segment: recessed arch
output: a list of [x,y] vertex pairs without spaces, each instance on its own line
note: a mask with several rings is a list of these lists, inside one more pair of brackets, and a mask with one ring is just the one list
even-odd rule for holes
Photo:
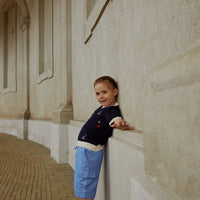
[[29,18],[29,13],[27,4],[25,0],[16,0],[16,1],[20,8],[23,16],[25,18]]
[[[15,108],[16,117],[20,119],[30,119],[30,110],[29,106],[30,102],[29,94],[30,96],[29,79],[29,29],[30,19],[29,14],[28,5],[26,0],[1,0],[0,3],[1,28],[1,36],[2,56],[3,60],[2,67],[2,71],[7,73],[1,74],[3,85],[1,81],[1,87],[2,95],[6,96],[3,98],[9,98],[8,93],[12,93],[13,97],[17,100],[18,104],[16,110]],[[10,18],[7,21],[6,14],[9,14]],[[8,59],[11,64],[9,65],[5,64]],[[14,9],[11,9],[14,4]],[[6,49],[9,47],[10,51]],[[13,11],[16,8],[16,12]],[[15,38],[13,35],[15,32]],[[17,78],[21,76],[21,79]]]
[[20,9],[22,14],[23,18],[29,18],[29,13],[27,4],[25,0],[3,0],[1,1],[0,2],[0,12],[2,12],[6,6],[6,5],[10,4],[10,3],[15,1],[19,6]]

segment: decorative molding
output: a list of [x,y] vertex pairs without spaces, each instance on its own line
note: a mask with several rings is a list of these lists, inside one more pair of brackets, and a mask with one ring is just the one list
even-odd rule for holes
[[68,124],[71,119],[73,119],[73,109],[72,105],[63,105],[65,106],[60,106],[60,107],[53,110],[53,122],[59,124]]
[[25,18],[29,18],[29,12],[28,7],[26,1],[27,0],[15,0],[19,6],[20,9],[22,13],[22,16]]
[[51,79],[53,76],[53,71],[54,70],[50,69],[49,70],[42,73],[38,75],[37,82],[39,84],[48,79]]
[[[3,81],[3,85],[2,94],[6,94],[12,92],[16,92],[17,90],[17,43],[17,20],[16,22],[17,16],[17,10],[16,3],[15,1],[11,1],[4,6],[2,11],[4,14],[4,61],[4,68]],[[13,26],[11,28],[9,22],[10,17],[12,18],[13,22]],[[14,45],[12,47],[13,50],[14,48],[14,52],[10,51],[9,50],[9,44],[10,44]],[[10,69],[9,66],[11,66],[12,64],[12,70],[8,70]],[[12,80],[11,85],[9,81],[9,80]],[[10,56],[15,59],[10,59]],[[10,43],[10,41],[12,38],[12,42]],[[12,37],[9,35],[13,35]]]
[[92,10],[91,11],[89,16],[87,16],[87,0],[85,0],[85,8],[84,12],[85,18],[84,16],[85,21],[84,30],[84,39],[85,39],[84,43],[87,44],[87,43],[93,35],[94,30],[98,24],[106,8],[111,0],[98,0],[95,4]]
[[24,109],[18,112],[18,119],[26,119],[26,120],[30,119],[30,110],[28,109]]
[[20,28],[23,33],[26,29],[29,29],[30,25],[30,19],[31,18],[27,17],[25,18],[24,18],[20,25]]
[[1,12],[4,12],[10,10],[10,8],[11,8],[16,4],[15,0],[10,0],[12,1],[7,1],[1,8]]
[[[46,0],[40,0],[39,9],[40,14],[41,16],[39,18],[39,23],[43,23],[40,25],[39,24],[39,29],[42,28],[42,30],[39,30],[39,55],[39,65],[37,73],[38,75],[37,79],[37,83],[40,84],[44,81],[48,79],[50,79],[54,76],[53,69],[53,0],[51,0],[51,14],[50,12],[46,12],[44,11],[48,8],[45,7],[45,1],[48,1]],[[48,24],[48,26],[51,26],[51,33],[46,31],[45,28],[45,24]],[[49,45],[50,44],[51,45],[50,48],[46,48],[47,44]],[[46,15],[48,14],[49,16]]]

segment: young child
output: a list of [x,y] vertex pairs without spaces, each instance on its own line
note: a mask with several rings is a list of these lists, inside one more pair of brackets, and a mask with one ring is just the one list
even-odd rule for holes
[[75,166],[74,185],[75,195],[83,199],[93,200],[95,196],[103,157],[103,145],[107,143],[108,138],[112,135],[113,128],[116,128],[124,130],[128,130],[133,129],[128,123],[123,120],[118,103],[117,104],[118,89],[117,84],[114,79],[108,76],[104,76],[97,79],[94,83],[94,88],[96,95],[97,100],[101,105],[92,115],[82,128],[80,132],[78,137]]

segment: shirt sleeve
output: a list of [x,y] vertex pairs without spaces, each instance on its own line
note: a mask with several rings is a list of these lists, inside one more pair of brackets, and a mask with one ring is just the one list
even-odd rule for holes
[[111,126],[114,121],[118,118],[122,118],[121,112],[119,108],[119,106],[112,106],[105,108],[104,112],[105,118],[108,124]]
[[123,118],[121,117],[114,117],[109,123],[110,126],[112,126],[115,120],[119,118]]

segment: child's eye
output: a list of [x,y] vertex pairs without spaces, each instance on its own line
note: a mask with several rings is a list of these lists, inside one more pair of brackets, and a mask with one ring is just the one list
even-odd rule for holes
[[98,94],[100,93],[96,93],[96,96],[100,95]]
[[104,94],[105,94],[108,92],[106,91],[101,92]]

